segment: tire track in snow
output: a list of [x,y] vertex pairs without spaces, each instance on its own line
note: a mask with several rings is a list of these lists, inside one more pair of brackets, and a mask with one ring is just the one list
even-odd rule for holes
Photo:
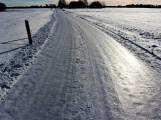
[[[96,96],[93,101],[92,107],[97,106],[96,108],[100,108],[102,109],[97,111],[98,115],[96,120],[100,114],[102,114],[99,119],[106,119],[110,118],[109,113],[112,113],[111,118],[116,119],[155,119],[160,118],[160,114],[156,112],[161,110],[156,106],[161,106],[157,99],[161,98],[159,97],[154,100],[151,90],[153,88],[153,94],[158,94],[158,92],[160,81],[160,77],[159,72],[150,67],[145,63],[139,59],[130,52],[124,47],[113,39],[105,34],[106,33],[99,32],[99,30],[94,29],[93,26],[87,25],[87,23],[82,22],[77,19],[72,17],[71,21],[72,21],[78,25],[86,43],[87,47],[88,54],[87,54],[89,62],[91,66],[90,77],[88,77],[91,81],[93,80],[95,84],[89,83],[89,89],[92,85],[93,89],[88,90],[96,95],[90,94],[90,97]],[[100,99],[104,97],[104,100]],[[101,104],[96,104],[100,102]],[[98,92],[98,95],[95,94]],[[92,114],[93,116],[96,114]],[[108,111],[106,110],[111,109]],[[101,112],[99,111],[104,110]],[[150,102],[153,101],[153,103]],[[154,105],[151,104],[156,104]]]
[[[77,70],[81,71],[76,75],[80,77],[84,76],[84,79],[88,98],[88,102],[91,113],[91,119],[110,119],[117,118],[117,117],[121,119],[121,116],[117,116],[121,114],[121,110],[119,107],[119,101],[117,95],[115,91],[114,84],[113,84],[109,74],[108,75],[108,70],[105,65],[105,61],[102,58],[99,51],[98,50],[100,46],[96,45],[98,44],[95,40],[96,38],[91,34],[87,32],[90,28],[91,27],[86,27],[81,25],[81,23],[75,23],[78,24],[75,29],[77,33],[76,45],[77,61],[75,62],[81,63],[81,62],[86,64],[82,65],[75,64],[77,65],[76,70]],[[82,31],[82,29],[87,29],[87,31]],[[81,69],[83,69],[83,75],[82,73]]]

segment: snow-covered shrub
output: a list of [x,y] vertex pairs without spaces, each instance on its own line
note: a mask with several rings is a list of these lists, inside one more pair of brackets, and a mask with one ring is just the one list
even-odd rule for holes
[[0,12],[7,10],[6,9],[6,4],[5,3],[1,3],[0,1]]

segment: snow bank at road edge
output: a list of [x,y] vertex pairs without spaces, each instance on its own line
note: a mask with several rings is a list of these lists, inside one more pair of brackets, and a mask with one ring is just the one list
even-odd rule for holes
[[37,31],[37,33],[32,37],[36,36],[38,37],[33,38],[33,44],[32,46],[28,45],[24,46],[19,49],[21,49],[15,56],[15,57],[8,62],[4,64],[0,64],[0,103],[2,103],[5,99],[6,95],[8,94],[15,83],[17,83],[24,73],[24,72],[28,70],[31,65],[37,58],[40,52],[45,46],[46,45],[48,40],[50,40],[50,38],[53,34],[53,30],[54,32],[57,28],[56,25],[57,21],[56,12],[55,10],[54,12],[51,16],[51,20]]

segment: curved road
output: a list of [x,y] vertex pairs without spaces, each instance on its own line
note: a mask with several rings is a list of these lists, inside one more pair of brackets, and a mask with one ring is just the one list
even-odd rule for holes
[[76,17],[66,14],[57,8],[56,15],[58,19],[57,28],[53,35],[39,55],[37,59],[34,63],[15,86],[12,91],[8,96],[6,101],[0,106],[0,119],[7,120],[49,120],[72,119],[76,120],[83,119],[81,120],[91,119],[95,120],[128,119],[130,120],[135,119],[161,119],[161,106],[160,102],[161,90],[161,85],[160,83],[161,77],[159,73],[142,61],[135,56],[124,47],[106,34],[94,27]]

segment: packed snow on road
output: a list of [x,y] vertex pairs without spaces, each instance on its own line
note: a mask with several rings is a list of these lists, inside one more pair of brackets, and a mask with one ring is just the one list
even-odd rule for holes
[[[37,36],[34,39],[34,45],[31,46],[27,45],[27,41],[22,43],[26,45],[19,46],[22,42],[12,43],[17,45],[15,49],[16,51],[14,55],[8,59],[4,57],[0,67],[0,80],[1,89],[0,93],[1,97],[0,115],[0,119],[72,119],[92,119],[96,120],[119,119],[160,119],[161,117],[160,101],[161,93],[161,77],[160,73],[161,69],[160,42],[160,34],[161,30],[159,26],[160,17],[160,10],[156,9],[116,9],[107,8],[105,9],[64,9],[66,10],[56,9],[52,11],[48,11],[48,9],[43,9],[37,13],[42,12],[47,14],[42,15],[46,22],[43,22],[39,28],[35,29],[33,36]],[[0,55],[7,55],[14,51],[8,47]],[[26,13],[31,12],[30,10],[20,11]],[[31,25],[35,23],[34,19],[31,23]],[[2,42],[7,42],[4,38]],[[17,21],[18,18],[13,20]]]

